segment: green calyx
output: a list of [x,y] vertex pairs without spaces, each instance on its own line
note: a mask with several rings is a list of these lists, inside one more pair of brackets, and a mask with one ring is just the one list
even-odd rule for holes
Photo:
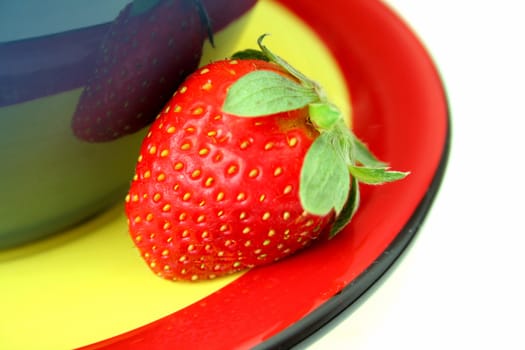
[[344,117],[339,109],[328,101],[321,87],[298,71],[284,60],[270,51],[262,42],[266,34],[258,38],[259,51],[251,49],[235,54],[238,59],[265,59],[279,65],[296,78],[298,83],[271,71],[259,70],[245,75],[231,86],[223,106],[225,112],[242,117],[259,117],[308,107],[310,121],[320,134],[314,141],[307,152],[301,169],[299,195],[303,209],[311,214],[323,216],[334,211],[337,217],[330,234],[332,238],[349,222],[359,206],[359,182],[376,185],[403,179],[409,173],[390,170],[386,164],[378,160],[344,123]]

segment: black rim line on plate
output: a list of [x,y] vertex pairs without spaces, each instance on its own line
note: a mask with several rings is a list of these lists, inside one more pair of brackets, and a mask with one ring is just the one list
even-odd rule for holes
[[450,108],[447,96],[443,88],[443,93],[447,107],[447,126],[444,146],[441,158],[429,188],[407,223],[385,250],[372,264],[348,285],[308,315],[279,333],[253,348],[253,350],[272,350],[289,349],[304,340],[327,324],[343,311],[359,300],[364,302],[365,293],[375,285],[386,274],[409,245],[422,225],[432,205],[440,187],[446,171],[451,145],[451,125]]

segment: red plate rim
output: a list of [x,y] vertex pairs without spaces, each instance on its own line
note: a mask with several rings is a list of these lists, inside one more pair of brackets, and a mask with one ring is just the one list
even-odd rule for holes
[[190,306],[135,330],[87,346],[82,349],[154,349],[177,348],[208,349],[259,348],[288,348],[308,336],[356,300],[384,274],[413,238],[429,210],[443,179],[449,154],[450,124],[446,95],[438,72],[428,52],[408,26],[390,9],[378,0],[330,0],[321,4],[316,0],[278,0],[286,7],[305,21],[321,38],[337,60],[350,89],[354,111],[354,130],[380,158],[388,160],[394,169],[411,170],[411,175],[403,181],[379,187],[363,187],[361,210],[341,235],[277,264],[251,270],[227,286]]

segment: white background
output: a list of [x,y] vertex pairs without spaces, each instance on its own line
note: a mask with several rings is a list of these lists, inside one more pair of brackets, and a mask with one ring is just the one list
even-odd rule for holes
[[452,144],[450,160],[442,187],[427,218],[416,239],[395,268],[367,297],[346,311],[327,327],[300,345],[296,349],[525,349],[524,321],[525,309],[525,247],[524,243],[525,189],[525,25],[525,3],[520,0],[487,1],[481,0],[387,0],[388,4],[411,26],[431,53],[442,75],[448,94],[452,119]]

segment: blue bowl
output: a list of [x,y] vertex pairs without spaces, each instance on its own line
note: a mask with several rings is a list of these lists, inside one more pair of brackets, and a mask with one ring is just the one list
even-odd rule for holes
[[212,32],[218,32],[250,10],[256,0],[128,0],[100,1],[66,0],[22,0],[2,3],[0,14],[0,197],[0,249],[17,246],[62,230],[92,216],[123,198],[129,184],[142,138],[149,124],[184,77],[197,67],[202,54],[202,46]]

